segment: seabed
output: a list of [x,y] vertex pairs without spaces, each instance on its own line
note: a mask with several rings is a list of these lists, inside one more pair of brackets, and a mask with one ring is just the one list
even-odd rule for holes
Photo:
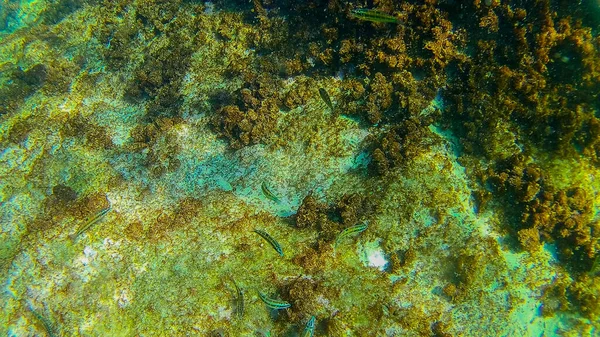
[[347,1],[230,0],[209,2],[195,1],[88,0],[21,1],[0,1],[0,246],[1,290],[0,336],[478,336],[600,336],[600,4],[596,1]]

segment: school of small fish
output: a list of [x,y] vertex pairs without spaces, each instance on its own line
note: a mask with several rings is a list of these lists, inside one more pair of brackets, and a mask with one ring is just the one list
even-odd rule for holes
[[[361,20],[379,23],[400,23],[399,19],[389,14],[377,10],[369,9],[355,9],[350,12],[352,17]],[[85,221],[77,230],[74,234],[70,235],[71,241],[76,241],[81,235],[87,231],[94,225],[102,220],[113,208],[110,206],[100,210]],[[244,315],[244,297],[243,292],[236,282],[233,277],[229,277],[235,289],[233,314],[239,319],[242,319]],[[276,310],[282,310],[292,307],[289,302],[270,297],[264,293],[257,290],[258,295],[261,300],[269,309]],[[364,223],[360,223],[349,227],[341,231],[337,236],[334,242],[334,248],[347,237],[364,232],[369,227]],[[282,257],[284,257],[283,249],[279,243],[269,234],[265,230],[255,229],[254,232],[260,236]],[[261,188],[262,194],[268,199],[278,204],[282,201],[265,182],[261,182]],[[316,317],[313,314],[307,322],[301,336],[304,337],[314,337]],[[334,106],[328,93],[324,88],[320,87],[318,90],[320,97],[327,107],[333,112]],[[30,307],[30,310],[33,314],[43,325],[49,335],[53,335],[50,323]]]

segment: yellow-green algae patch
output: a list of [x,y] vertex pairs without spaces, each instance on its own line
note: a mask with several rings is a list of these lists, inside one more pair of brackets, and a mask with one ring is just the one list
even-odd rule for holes
[[[584,210],[584,217],[596,216],[598,205],[594,163],[576,157],[568,160],[540,159],[543,155],[521,156],[519,137],[500,110],[490,116],[470,110],[463,115],[468,131],[460,140],[431,126],[445,108],[432,98],[449,80],[444,68],[452,61],[465,69],[478,69],[483,54],[472,59],[458,51],[467,35],[463,27],[453,30],[447,12],[433,2],[418,4],[380,2],[382,9],[395,12],[412,28],[373,26],[347,20],[354,3],[312,10],[313,2],[269,7],[269,2],[253,1],[254,11],[177,1],[167,4],[134,1],[91,4],[78,11],[48,11],[35,27],[24,28],[1,40],[2,66],[17,83],[8,93],[24,92],[6,100],[1,111],[1,249],[4,311],[0,318],[1,334],[94,336],[169,335],[247,336],[270,332],[272,336],[294,335],[313,314],[318,319],[316,335],[342,336],[425,335],[537,335],[565,329],[569,333],[597,329],[597,276],[573,271],[557,262],[550,238],[545,250],[539,238],[524,252],[515,247],[514,238],[536,238],[539,227],[511,228],[513,219],[498,210],[496,200],[481,208],[486,192],[481,181],[510,190],[525,199],[550,188],[559,212]],[[524,20],[523,12],[495,2],[489,9],[477,1],[471,6],[487,33],[498,31],[495,9],[514,22]],[[314,14],[318,34],[298,31],[278,11],[290,13]],[[587,62],[595,58],[588,30],[572,31],[564,20],[559,28],[570,33],[553,38],[582,40]],[[67,239],[85,220],[110,204],[113,210],[74,241]],[[367,230],[333,248],[336,233],[359,222],[369,223]],[[274,316],[260,299],[257,291],[292,304]],[[245,313],[241,319],[234,314],[232,277],[244,293]],[[261,228],[276,237],[286,254],[280,258],[254,231]],[[325,88],[335,104],[333,112],[322,103],[317,89]],[[517,89],[532,100],[535,87],[524,78]],[[265,182],[282,201],[277,204],[260,193]],[[479,164],[472,150],[483,143],[487,162]],[[500,77],[517,78],[522,74],[499,67]],[[498,106],[513,106],[518,97],[509,95]],[[535,214],[535,205],[522,202],[526,214]],[[491,129],[492,137],[480,144],[475,141]],[[479,52],[484,54],[493,43],[481,41]],[[586,217],[579,228],[595,230]],[[574,198],[560,201],[575,185]],[[344,68],[335,77],[327,66]],[[477,126],[491,117],[491,128]],[[461,144],[468,154],[458,159]],[[587,75],[588,86],[597,78]],[[536,55],[543,60],[547,49]],[[307,212],[295,216],[299,207]]]
[[[356,334],[377,334],[387,330],[423,333],[432,321],[444,321],[446,331],[461,331],[472,317],[463,318],[452,309],[450,300],[473,301],[472,305],[494,308],[506,304],[499,292],[475,296],[470,294],[489,285],[487,281],[507,273],[495,240],[481,238],[475,229],[479,223],[470,203],[468,181],[456,163],[450,147],[442,142],[432,150],[418,155],[402,169],[383,178],[346,177],[341,187],[335,178],[340,167],[333,159],[331,169],[321,151],[344,144],[340,131],[331,132],[331,136],[314,155],[298,161],[300,151],[293,148],[306,143],[316,126],[328,131],[340,127],[352,130],[353,122],[337,117],[333,124],[328,111],[304,109],[311,119],[304,121],[293,111],[288,115],[298,131],[309,126],[307,136],[284,132],[280,137],[292,137],[283,147],[244,149],[230,159],[248,165],[263,163],[275,166],[257,166],[256,173],[237,177],[232,192],[199,186],[187,192],[179,180],[189,168],[191,154],[210,154],[221,146],[212,136],[201,138],[201,120],[194,127],[185,124],[169,129],[182,148],[179,156],[185,164],[159,179],[114,185],[104,195],[114,210],[73,244],[67,238],[78,224],[75,218],[65,219],[62,225],[48,230],[12,262],[10,269],[12,298],[8,317],[24,316],[23,300],[33,302],[55,323],[62,334],[103,334],[128,335],[132,332],[152,334],[167,331],[177,334],[222,330],[234,334],[251,334],[253,330],[270,330],[275,334],[286,330],[286,324],[274,322],[254,290],[258,289],[293,303],[287,314],[297,323],[310,314],[332,321],[327,327],[332,335],[348,328]],[[312,190],[298,186],[320,186],[325,193],[329,179],[337,192],[352,191],[359,182],[377,193],[368,196],[376,200],[377,213],[369,218],[369,230],[340,247],[334,256],[331,243],[321,242],[317,252],[312,251],[318,237],[314,230],[298,230],[268,211],[273,209],[268,200],[260,199],[260,182],[266,179],[295,195]],[[362,243],[378,239],[391,264],[386,272],[360,263]],[[246,312],[244,322],[234,321],[226,280],[232,274],[245,292]],[[280,259],[251,231],[261,227],[277,237],[287,254]],[[308,254],[321,265],[317,272],[294,261]],[[479,269],[487,259],[495,261],[493,273]],[[434,291],[455,284],[457,291],[448,295]],[[286,184],[277,179],[281,172],[298,172],[280,176],[300,183]],[[489,322],[492,327],[509,318],[495,312],[496,319]],[[363,325],[374,317],[380,319],[380,325]],[[10,327],[17,330],[28,326],[22,321]],[[175,191],[183,191],[188,197],[175,199]],[[470,327],[481,333],[487,326]],[[260,158],[268,154],[274,157],[268,162]],[[488,248],[481,251],[478,246],[487,241]],[[207,166],[200,155],[196,163]],[[94,163],[94,157],[86,156],[88,163]],[[117,331],[115,321],[124,327]]]

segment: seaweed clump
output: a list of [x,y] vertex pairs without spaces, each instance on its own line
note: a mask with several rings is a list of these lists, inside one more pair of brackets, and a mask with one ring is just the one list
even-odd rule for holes
[[326,220],[321,218],[327,216],[322,211],[324,205],[320,204],[312,194],[308,194],[303,200],[295,216],[296,227],[301,228],[308,228],[312,227],[316,225],[320,222]]
[[516,155],[493,166],[488,167],[485,171],[478,173],[482,185],[491,191],[496,198],[511,206],[505,208],[505,213],[512,225],[512,233],[522,247],[529,251],[535,251],[541,248],[541,244],[545,242],[555,242],[559,249],[559,257],[577,272],[584,272],[590,268],[597,250],[596,243],[600,238],[600,227],[598,223],[593,221],[592,197],[585,189],[575,186],[558,190],[548,182],[543,171],[536,165],[530,162],[530,158],[520,155]]
[[59,184],[54,186],[52,190],[52,194],[57,200],[58,201],[62,203],[68,203],[73,201],[77,199],[78,196],[77,192],[70,187],[63,184]]
[[[80,9],[82,5],[79,1],[71,0],[51,0],[44,11],[40,14],[39,21],[44,24],[52,25],[58,23],[66,17],[76,11]],[[96,1],[94,0],[88,0],[88,3]]]
[[100,126],[93,123],[87,118],[79,114],[71,118],[70,118],[62,125],[61,132],[64,137],[70,137],[77,138],[85,143],[90,149],[109,149],[113,147],[113,143],[111,138],[107,131],[107,127]]
[[574,141],[574,145],[580,152],[584,156],[590,159],[595,166],[600,167],[600,119],[597,117],[592,117],[584,123],[582,127],[575,136]]
[[[474,56],[468,59],[452,72],[455,79],[447,92],[449,107],[446,120],[459,137],[466,153],[478,155],[491,160],[502,160],[520,152],[519,143],[527,148],[534,147],[562,156],[573,156],[578,154],[576,145],[580,135],[587,135],[585,144],[596,144],[593,136],[585,131],[593,118],[600,90],[600,57],[598,40],[593,35],[590,28],[582,27],[580,22],[571,18],[556,18],[548,3],[542,2],[529,9],[513,7],[507,3],[493,9],[507,20],[496,30],[474,30],[477,34],[472,37],[471,47],[475,50]],[[487,16],[489,11],[481,9],[476,11],[481,18]],[[540,29],[527,29],[535,25]]]
[[328,294],[328,297],[338,297],[340,292],[325,286],[319,280],[300,277],[282,286],[282,296],[285,298],[290,299],[291,306],[288,312],[291,322],[300,322],[313,315],[317,314],[321,311],[322,305],[321,303],[327,299],[323,297],[323,294]]
[[[144,102],[149,120],[160,116],[173,117],[177,116],[182,102],[181,87],[194,49],[205,36],[201,34],[190,34],[186,27],[196,27],[202,24],[200,20],[189,15],[193,10],[188,3],[181,1],[162,2],[158,1],[134,1],[135,11],[128,10],[126,6],[118,2],[107,3],[104,9],[113,15],[101,16],[102,20],[96,33],[97,38],[109,47],[102,51],[111,69],[117,72],[126,66],[132,68],[133,76],[128,80],[124,98],[134,102]],[[140,54],[140,48],[142,56],[138,59],[131,59],[130,55]]]
[[377,124],[381,122],[386,112],[391,111],[395,100],[394,94],[394,87],[381,72],[377,72],[365,87],[360,81],[353,79],[345,81],[342,85],[342,98],[340,102],[340,110],[349,115],[360,115],[364,114],[367,121],[372,124]]
[[[474,195],[481,209],[493,202],[506,217],[507,229],[516,244],[532,253],[539,250],[544,243],[552,243],[557,246],[559,259],[569,270],[577,275],[588,271],[597,252],[600,232],[593,213],[594,198],[590,189],[570,183],[560,187],[553,185],[553,177],[542,167],[551,167],[555,159],[566,159],[578,162],[589,161],[597,165],[598,139],[600,133],[597,119],[598,95],[600,91],[600,42],[589,27],[584,27],[581,21],[568,15],[558,15],[549,2],[537,2],[533,5],[491,2],[488,7],[477,1],[466,7],[475,13],[477,20],[463,20],[460,26],[470,32],[468,46],[472,55],[447,68],[450,79],[444,95],[447,106],[441,118],[460,140],[462,163],[475,172],[479,180],[480,188]],[[450,18],[460,18],[463,14],[449,8]]]
[[224,106],[219,109],[213,119],[213,126],[217,133],[228,140],[231,148],[238,149],[245,146],[263,143],[267,143],[275,129],[279,115],[279,100],[276,94],[277,90],[273,86],[277,84],[260,77],[255,81],[247,83],[247,87],[240,89],[237,93],[237,104]]
[[179,118],[158,117],[151,123],[137,125],[131,132],[132,142],[127,146],[126,150],[142,154],[144,158],[142,165],[147,168],[150,173],[153,177],[159,177],[165,173],[173,171],[180,167],[180,162],[177,156],[180,150],[177,142],[172,140],[174,137],[170,131],[183,121]]
[[273,106],[268,103],[260,103],[259,110],[250,109],[243,112],[240,108],[234,105],[230,105],[220,108],[217,113],[214,123],[220,135],[229,140],[230,147],[237,149],[249,145],[259,144],[266,141],[267,137],[271,134],[276,124],[276,113]]
[[[560,257],[572,267],[576,272],[585,272],[590,268],[598,248],[596,244],[600,238],[600,224],[590,220],[594,217],[590,197],[583,188],[573,187],[559,190],[554,193],[546,193],[528,203],[522,219],[522,224],[529,229],[535,228],[545,241],[555,241],[559,249]],[[524,240],[528,236],[520,235],[521,242],[526,246],[530,243]]]
[[597,277],[589,276],[591,275],[584,274],[578,278],[576,282],[572,283],[569,287],[567,293],[571,303],[573,303],[584,316],[592,320],[597,321],[600,317],[600,307],[598,295],[600,292],[600,284]]
[[375,143],[373,147],[372,154],[373,161],[369,164],[373,172],[382,175],[386,174],[391,169],[404,167],[404,165],[439,141],[427,126],[434,120],[430,118],[412,118],[397,123],[384,133],[380,140]]
[[552,316],[559,312],[578,312],[588,319],[596,321],[600,318],[600,308],[597,295],[600,291],[597,275],[582,274],[574,280],[570,280],[565,278],[559,278],[546,288],[543,293],[542,298],[541,314],[546,317]]
[[340,231],[347,227],[354,225],[368,218],[374,212],[374,206],[373,202],[363,195],[358,193],[344,194],[336,203],[329,205],[320,202],[311,194],[307,195],[303,200],[297,212],[293,217],[297,228],[313,228],[319,230],[319,239],[327,242],[332,241]]

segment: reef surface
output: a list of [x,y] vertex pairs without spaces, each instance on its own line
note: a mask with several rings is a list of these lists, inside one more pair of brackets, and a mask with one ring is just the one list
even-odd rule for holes
[[599,1],[500,0],[342,1],[226,0],[222,1],[60,0],[23,1],[1,0],[0,7],[0,267],[2,277],[0,335],[13,336],[600,336],[600,5]]

